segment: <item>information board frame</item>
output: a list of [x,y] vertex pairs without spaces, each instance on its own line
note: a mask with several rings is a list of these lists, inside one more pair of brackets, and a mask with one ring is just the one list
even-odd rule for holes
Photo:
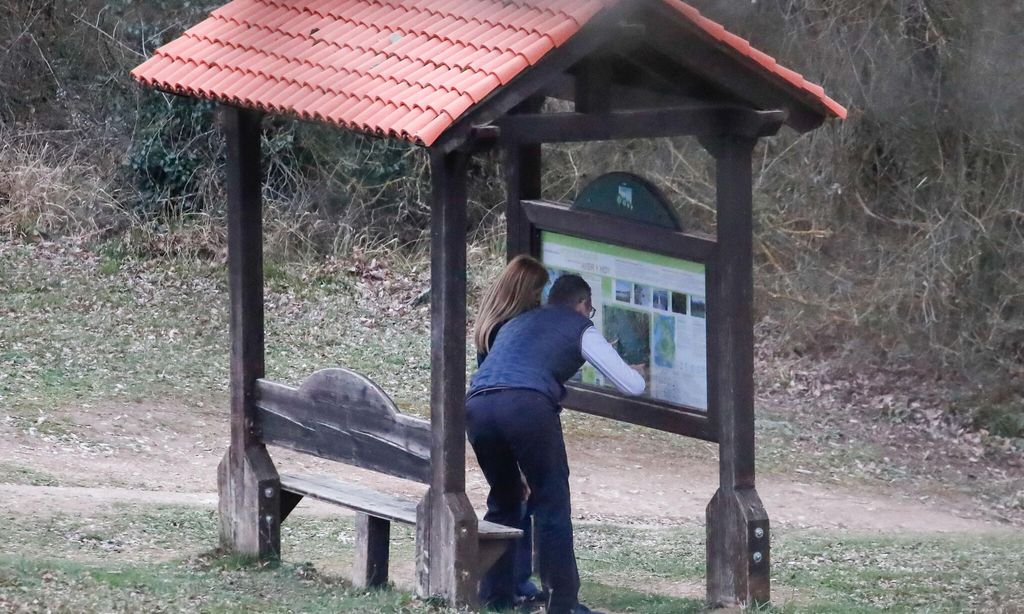
[[[611,215],[571,208],[567,204],[538,200],[523,200],[522,207],[528,227],[529,253],[540,260],[542,253],[541,232],[546,231],[699,263],[705,267],[705,285],[711,289],[715,280],[718,243],[714,237],[698,233],[674,230],[637,222]],[[567,385],[567,395],[563,403],[566,408],[664,431],[718,443],[718,417],[717,396],[713,391],[714,378],[708,377],[708,406],[706,410],[650,398],[629,397],[611,389],[572,382]],[[705,327],[707,339],[707,368],[709,373],[715,368],[717,345],[714,341],[714,315],[716,308],[712,293],[708,291]]]

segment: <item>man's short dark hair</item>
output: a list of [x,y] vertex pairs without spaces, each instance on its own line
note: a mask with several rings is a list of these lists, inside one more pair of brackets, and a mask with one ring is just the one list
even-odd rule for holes
[[588,283],[580,276],[575,274],[564,274],[557,279],[552,286],[548,299],[549,304],[568,306],[574,306],[580,302],[591,297],[592,290]]

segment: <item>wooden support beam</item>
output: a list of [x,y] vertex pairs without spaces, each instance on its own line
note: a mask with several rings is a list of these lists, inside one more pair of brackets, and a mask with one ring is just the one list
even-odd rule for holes
[[231,444],[239,456],[245,447],[259,442],[253,430],[255,381],[264,375],[264,324],[261,177],[260,154],[260,113],[233,107],[223,107],[221,114],[224,133],[227,142],[226,189],[228,201],[228,280],[230,300],[230,317],[229,328],[231,341],[230,372],[231,426]]
[[[671,230],[633,221],[623,218],[585,210],[574,210],[561,203],[534,200],[523,201],[521,205],[528,221],[536,229],[585,237],[589,239],[642,250],[649,249],[651,245],[657,245],[660,254],[704,263],[711,260],[716,247],[715,239],[703,234]],[[531,252],[539,257],[539,252]]]
[[[537,199],[541,198],[542,153],[540,144],[529,144],[511,143],[503,148],[504,177],[506,189],[506,253],[508,261],[520,254],[532,254],[536,245],[537,233],[526,218],[521,204],[523,200]],[[544,101],[543,97],[533,97],[511,111],[511,115],[538,113],[543,106]]]
[[770,596],[770,547],[768,518],[755,489],[754,470],[753,289],[752,245],[752,153],[756,140],[744,137],[735,136],[701,140],[717,161],[717,235],[722,248],[717,252],[709,295],[708,311],[710,334],[709,394],[713,397],[720,453],[720,487],[707,509],[708,601],[715,605],[753,604],[767,602]]
[[364,513],[357,513],[356,522],[355,557],[353,564],[352,581],[354,586],[361,588],[375,588],[387,585],[389,572],[389,559],[390,521],[372,516]]
[[776,134],[787,116],[784,111],[760,111],[746,107],[714,105],[697,105],[685,107],[592,113],[562,113],[510,115],[495,121],[501,131],[501,139],[510,143],[546,143],[682,136],[715,137],[733,133],[752,138]]
[[280,495],[279,501],[280,501],[279,520],[282,524],[302,499],[302,495],[282,489]]
[[709,290],[709,314],[714,340],[719,349],[718,361],[710,376],[715,380],[719,411],[717,418],[722,455],[720,477],[723,488],[733,489],[754,486],[753,340],[752,193],[752,162],[753,140],[741,138],[724,138],[705,142],[716,159],[717,236],[724,247],[717,252],[716,275]]
[[230,299],[230,329],[231,346],[230,369],[231,439],[230,448],[218,470],[221,544],[234,552],[257,557],[264,561],[278,559],[280,551],[280,486],[277,472],[255,429],[255,383],[264,373],[264,336],[260,143],[261,113],[224,105],[221,109],[222,128],[226,139],[227,164],[226,169],[228,208],[228,280]]
[[562,404],[565,408],[636,425],[713,442],[717,440],[717,434],[705,413],[695,409],[685,410],[668,403],[643,398],[623,398],[621,394],[569,384],[567,388],[567,394]]
[[431,214],[431,415],[433,438],[431,451],[432,465],[432,484],[444,492],[463,492],[465,488],[465,412],[466,275],[466,199],[468,156],[460,152],[445,154],[431,152],[431,168],[433,187]]
[[466,186],[469,155],[458,150],[447,153],[436,149],[431,151],[432,204],[431,209],[431,417],[432,436],[430,489],[417,509],[417,590],[421,596],[439,596],[459,605],[475,605],[478,570],[477,518],[465,492],[465,440],[466,298]]

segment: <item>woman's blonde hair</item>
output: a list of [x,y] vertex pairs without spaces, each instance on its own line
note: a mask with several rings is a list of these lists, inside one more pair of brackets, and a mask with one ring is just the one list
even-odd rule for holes
[[481,303],[475,324],[473,338],[478,352],[485,353],[490,350],[490,336],[495,327],[507,320],[521,313],[539,305],[541,292],[548,281],[548,273],[542,264],[534,258],[524,255],[519,255],[512,259],[486,293]]

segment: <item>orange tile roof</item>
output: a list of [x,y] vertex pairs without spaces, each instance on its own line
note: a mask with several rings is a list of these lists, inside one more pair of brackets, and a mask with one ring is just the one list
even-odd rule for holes
[[[618,0],[233,0],[173,41],[157,49],[152,57],[132,71],[132,76],[147,85],[172,92],[333,123],[346,128],[430,145],[470,108],[570,38],[599,11]],[[747,59],[827,113],[845,119],[846,110],[798,74],[787,69],[680,0],[663,0],[714,40]]]

